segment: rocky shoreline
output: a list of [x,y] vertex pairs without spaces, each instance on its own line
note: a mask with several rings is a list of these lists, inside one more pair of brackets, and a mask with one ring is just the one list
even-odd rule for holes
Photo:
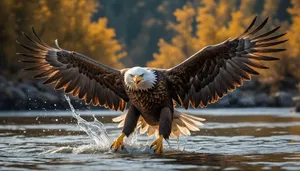
[[[45,86],[40,82],[35,80],[23,82],[11,81],[8,80],[2,76],[0,76],[0,110],[64,110],[70,108],[64,98],[64,93],[62,90],[56,91],[53,90],[53,86]],[[298,95],[298,93],[293,93],[285,91],[280,91],[272,95],[270,95],[262,89],[258,81],[254,80],[250,82],[244,82],[244,86],[236,89],[235,91],[231,92],[216,103],[208,105],[209,108],[251,107],[291,107],[295,106],[295,110],[300,111],[300,103],[298,103],[294,100]],[[71,96],[72,102],[77,109],[85,109],[93,106],[85,105],[83,101]],[[103,107],[92,107],[100,109]]]

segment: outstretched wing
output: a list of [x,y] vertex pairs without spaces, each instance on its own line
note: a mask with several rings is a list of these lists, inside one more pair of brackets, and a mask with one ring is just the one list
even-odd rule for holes
[[36,47],[31,47],[21,43],[16,42],[29,51],[29,53],[17,53],[27,58],[21,62],[33,64],[35,65],[24,70],[35,70],[41,72],[37,75],[33,77],[37,79],[48,78],[43,84],[48,84],[55,83],[55,89],[64,89],[65,93],[71,94],[85,100],[86,103],[92,103],[94,105],[104,106],[116,110],[124,110],[128,99],[123,86],[123,77],[121,71],[112,68],[99,63],[81,54],[61,49],[56,42],[57,48],[51,47],[42,41],[37,35],[33,27],[33,32],[37,39],[36,42],[24,33],[22,34]]
[[252,28],[256,20],[256,16],[255,18],[245,32],[238,37],[232,40],[228,40],[222,43],[213,46],[209,46],[204,48],[187,59],[178,65],[166,71],[173,96],[172,98],[179,104],[187,109],[191,103],[193,107],[204,107],[208,104],[216,102],[230,91],[233,91],[236,87],[241,86],[243,80],[250,80],[252,75],[256,75],[260,74],[254,69],[269,69],[257,61],[267,61],[278,60],[278,58],[267,56],[264,53],[271,53],[283,51],[286,49],[271,48],[274,46],[285,42],[288,40],[279,41],[275,41],[286,34],[273,35],[281,27],[277,27],[272,30],[262,34],[257,34],[265,25],[269,19],[264,20],[261,25],[254,29]]

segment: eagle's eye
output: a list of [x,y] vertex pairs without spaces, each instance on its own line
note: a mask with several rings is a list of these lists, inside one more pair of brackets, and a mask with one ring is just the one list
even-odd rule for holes
[[139,76],[141,77],[145,76],[144,75],[144,73]]

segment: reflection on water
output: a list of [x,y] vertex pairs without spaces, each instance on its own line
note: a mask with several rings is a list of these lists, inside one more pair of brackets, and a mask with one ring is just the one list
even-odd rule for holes
[[[207,120],[201,131],[192,133],[191,137],[183,137],[179,142],[181,148],[177,148],[177,140],[171,138],[169,147],[165,145],[166,149],[163,155],[153,155],[149,147],[154,138],[141,135],[135,136],[127,141],[127,151],[113,153],[108,148],[112,140],[118,136],[121,130],[117,128],[117,124],[111,122],[112,117],[117,114],[105,111],[85,112],[80,116],[84,119],[81,124],[77,125],[77,120],[72,117],[72,112],[38,112],[0,113],[0,170],[34,170],[107,170],[151,170],[155,169],[166,170],[239,170],[243,169],[254,170],[300,170],[300,119],[299,114],[289,113],[289,109],[259,109],[207,110],[192,110],[193,114],[206,118]],[[86,132],[95,133],[88,136],[82,129],[86,128]],[[95,113],[97,119],[96,121],[91,113]],[[102,131],[107,130],[107,134]]]

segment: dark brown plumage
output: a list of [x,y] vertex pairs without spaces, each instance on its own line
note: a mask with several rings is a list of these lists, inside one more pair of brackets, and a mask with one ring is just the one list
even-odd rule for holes
[[[123,136],[128,136],[132,133],[137,125],[144,134],[148,129],[148,134],[152,135],[157,131],[160,138],[151,145],[156,145],[156,150],[161,152],[162,144],[162,137],[167,138],[170,136],[178,136],[182,133],[188,135],[190,130],[194,131],[199,130],[198,126],[202,124],[203,119],[178,112],[174,108],[174,102],[187,109],[191,105],[196,108],[206,106],[217,101],[224,96],[230,91],[243,84],[243,80],[250,80],[252,75],[258,75],[257,69],[269,69],[258,62],[260,61],[272,61],[278,59],[265,54],[284,51],[286,49],[274,48],[273,46],[281,44],[288,40],[276,41],[286,34],[273,35],[279,28],[279,26],[266,33],[258,34],[268,21],[268,18],[261,23],[257,28],[253,29],[256,19],[255,18],[246,31],[236,38],[216,45],[206,47],[196,53],[175,67],[166,70],[149,68],[137,68],[117,70],[99,63],[81,54],[64,50],[57,45],[57,48],[50,47],[39,38],[33,28],[33,32],[37,39],[37,42],[24,34],[36,47],[32,47],[19,43],[30,52],[18,54],[26,57],[25,63],[30,63],[35,65],[25,70],[37,70],[41,72],[33,78],[47,78],[45,84],[56,83],[55,89],[64,89],[64,91],[85,100],[85,102],[103,106],[116,110],[124,110],[127,102],[131,104],[127,114],[116,118],[115,121],[121,122],[121,126],[124,126],[122,135],[113,143],[113,147],[116,149],[123,145]],[[144,85],[140,89],[132,87],[133,82],[137,85]],[[150,74],[148,80],[144,80],[143,74]],[[128,72],[135,72],[135,76]],[[144,72],[141,74],[136,74],[139,72]]]
[[172,108],[173,108],[172,102],[167,87],[168,87],[167,82],[164,78],[165,78],[165,72],[163,71],[155,70],[156,75],[158,80],[156,84],[151,90],[147,91],[135,91],[128,89],[130,88],[125,88],[127,93],[130,98],[130,104],[131,104],[137,108],[140,112],[140,113],[147,122],[148,124],[153,125],[158,124],[160,113],[161,108],[166,106]]
[[265,56],[265,53],[272,53],[284,51],[286,49],[271,48],[274,46],[285,42],[288,40],[278,41],[273,41],[285,35],[284,33],[277,36],[271,35],[280,28],[278,27],[266,33],[259,35],[255,34],[262,29],[269,19],[267,18],[264,22],[251,32],[250,31],[256,21],[256,17],[245,32],[235,39],[226,41],[217,45],[211,46],[207,46],[184,61],[180,64],[166,71],[166,74],[170,83],[172,91],[172,98],[179,104],[187,109],[190,104],[194,107],[204,107],[211,103],[216,102],[230,91],[233,91],[236,87],[241,86],[244,80],[250,80],[252,75],[256,75],[260,74],[255,69],[269,69],[257,61],[268,61],[277,60],[279,59],[269,56]]
[[32,29],[38,41],[36,42],[24,33],[22,34],[31,41],[37,47],[31,47],[18,42],[21,46],[30,51],[30,53],[17,53],[18,55],[25,56],[27,60],[21,60],[22,62],[35,64],[34,65],[24,70],[37,70],[41,73],[33,77],[37,79],[48,78],[43,84],[49,84],[53,83],[56,84],[55,89],[64,89],[65,92],[77,96],[82,99],[87,103],[92,103],[94,105],[99,105],[107,107],[111,109],[124,111],[124,110],[129,99],[125,92],[123,85],[123,77],[121,71],[109,67],[99,63],[81,54],[64,50],[59,48],[52,48],[42,41],[37,35],[34,29]]

